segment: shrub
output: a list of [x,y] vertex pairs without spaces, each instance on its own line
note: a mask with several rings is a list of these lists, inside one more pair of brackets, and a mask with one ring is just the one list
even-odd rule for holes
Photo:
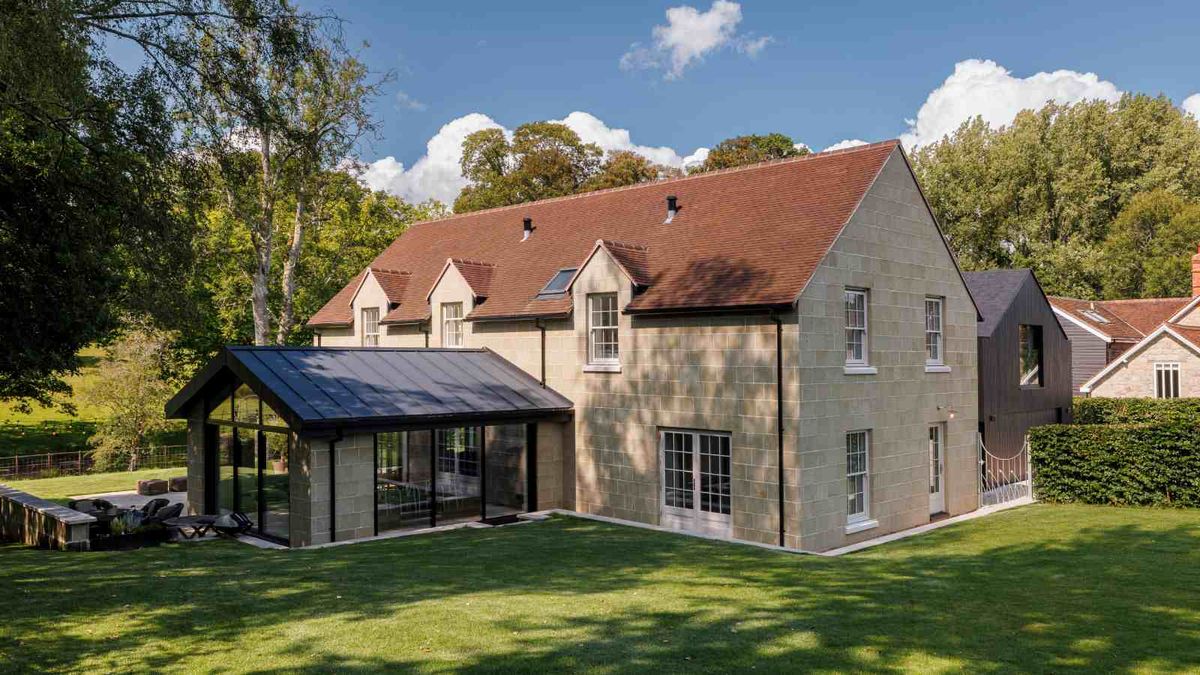
[[1200,429],[1200,398],[1161,399],[1145,398],[1075,398],[1074,403],[1074,420],[1076,424],[1189,424]]
[[[1155,424],[1122,424],[1054,425],[1035,428],[1030,431],[1030,450],[1035,469],[1035,492],[1043,501],[1122,505],[1200,506],[1200,434],[1194,424],[1176,422]],[[1130,406],[1135,412],[1122,410],[1121,414],[1150,414],[1151,407]]]

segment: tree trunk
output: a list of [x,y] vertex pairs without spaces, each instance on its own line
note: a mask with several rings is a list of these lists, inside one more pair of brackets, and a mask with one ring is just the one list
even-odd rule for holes
[[296,286],[296,273],[304,236],[305,201],[304,190],[298,191],[293,230],[282,274],[282,301],[280,315],[278,320],[276,342],[279,346],[284,344],[293,327],[294,317],[294,298]]
[[270,343],[270,319],[268,303],[268,282],[270,274],[273,238],[273,223],[274,189],[271,162],[271,136],[268,129],[259,129],[262,185],[259,193],[260,211],[258,222],[252,225],[252,238],[257,259],[252,280],[252,303],[254,326],[254,339],[256,345],[266,345]]

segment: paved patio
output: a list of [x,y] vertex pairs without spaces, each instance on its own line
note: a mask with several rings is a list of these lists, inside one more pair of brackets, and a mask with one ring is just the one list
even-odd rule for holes
[[72,499],[95,498],[101,498],[110,502],[119,508],[139,508],[152,499],[159,498],[167,499],[170,504],[184,504],[186,510],[186,492],[170,492],[160,495],[146,496],[140,495],[135,491],[124,491],[107,493],[71,496]]

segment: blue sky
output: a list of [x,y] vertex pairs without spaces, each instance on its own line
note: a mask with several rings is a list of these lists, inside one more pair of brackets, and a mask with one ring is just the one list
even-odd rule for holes
[[[1164,93],[1179,104],[1200,90],[1200,62],[1194,31],[1200,24],[1200,3],[1167,1],[1149,11],[1127,2],[952,2],[923,4],[843,1],[828,4],[755,1],[671,0],[639,3],[503,2],[453,3],[301,2],[309,10],[329,9],[344,18],[347,40],[362,47],[359,55],[374,71],[395,73],[375,107],[383,136],[363,149],[363,161],[375,163],[367,181],[412,199],[452,197],[458,186],[452,146],[469,131],[496,123],[508,129],[531,120],[562,119],[576,110],[592,117],[575,116],[605,147],[644,146],[653,158],[676,161],[731,135],[780,131],[818,150],[847,139],[873,141],[902,135],[909,144],[927,142],[969,115],[981,114],[995,125],[1007,122],[1015,110],[1051,99],[1112,98],[1124,91]],[[1187,104],[1200,111],[1200,96]],[[611,132],[627,129],[629,140]]]

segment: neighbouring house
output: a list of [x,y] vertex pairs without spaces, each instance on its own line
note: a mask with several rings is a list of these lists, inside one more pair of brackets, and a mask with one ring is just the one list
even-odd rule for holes
[[310,319],[315,345],[304,348],[229,348],[171,402],[169,413],[190,419],[190,500],[193,510],[257,512],[260,532],[273,525],[294,547],[466,520],[506,518],[519,511],[558,508],[816,552],[928,523],[934,515],[967,513],[979,505],[977,446],[977,310],[898,141],[891,142],[454,216],[412,226]]
[[1027,269],[964,272],[965,280],[983,318],[979,325],[979,429],[983,443],[991,457],[1002,459],[1013,458],[1021,453],[1028,430],[1034,426],[1070,422],[1072,418],[1071,345],[1050,303],[1032,271]]
[[1073,385],[1077,394],[1104,397],[1147,397],[1168,398],[1200,396],[1200,277],[1200,249],[1192,259],[1192,297],[1093,301],[1056,297],[1049,298],[1071,341]]

